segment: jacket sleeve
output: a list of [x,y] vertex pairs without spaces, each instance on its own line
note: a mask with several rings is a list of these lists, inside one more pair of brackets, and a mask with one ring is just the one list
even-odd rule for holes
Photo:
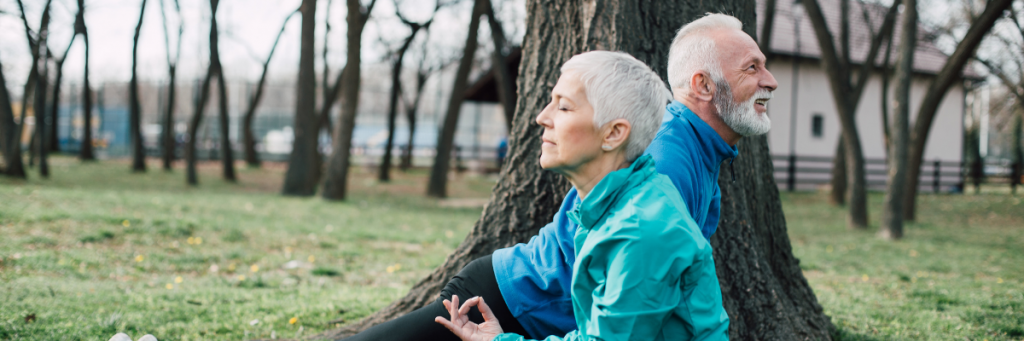
[[[541,341],[583,341],[587,340],[580,335],[578,330],[573,330],[563,337],[553,336],[549,336]],[[491,341],[537,341],[535,340],[529,340],[525,339],[522,335],[511,333],[505,333],[499,335]]]

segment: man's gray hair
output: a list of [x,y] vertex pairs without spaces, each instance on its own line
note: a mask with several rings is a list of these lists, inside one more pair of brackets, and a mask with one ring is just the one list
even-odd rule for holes
[[676,88],[689,89],[692,76],[700,71],[706,71],[711,77],[712,83],[724,82],[724,78],[716,49],[715,41],[703,33],[710,31],[724,29],[733,29],[742,30],[742,22],[733,16],[723,14],[709,13],[705,16],[687,24],[679,30],[670,47],[667,69],[670,86],[674,92]]
[[630,163],[642,154],[656,135],[661,123],[666,104],[671,100],[671,93],[657,74],[647,65],[628,54],[621,52],[599,51],[591,51],[574,56],[561,67],[562,75],[571,72],[579,75],[584,87],[585,94],[594,111],[594,126],[599,128],[616,119],[625,119],[631,124],[631,131],[626,143],[626,158]]

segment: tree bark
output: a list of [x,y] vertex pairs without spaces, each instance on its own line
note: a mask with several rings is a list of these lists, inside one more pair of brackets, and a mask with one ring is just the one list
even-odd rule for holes
[[146,172],[144,144],[142,140],[141,129],[141,108],[138,90],[137,67],[138,42],[142,27],[147,0],[142,0],[141,3],[138,22],[135,28],[133,41],[131,77],[129,86],[130,116],[130,133],[132,144],[132,170],[135,172]]
[[85,9],[84,0],[78,0],[78,12],[76,16],[75,28],[77,33],[81,34],[85,50],[84,55],[83,86],[82,92],[83,102],[83,133],[80,148],[79,159],[83,161],[91,161],[95,160],[95,156],[92,143],[92,108],[93,92],[91,88],[89,77],[89,57],[90,51],[89,38],[84,13]]
[[[527,5],[528,20],[518,87],[521,91],[510,141],[509,166],[504,168],[481,218],[467,237],[442,265],[412,288],[408,295],[367,318],[320,336],[337,339],[402,315],[433,301],[447,281],[472,260],[501,248],[527,241],[552,219],[569,185],[562,177],[539,169],[541,127],[533,123],[535,116],[548,103],[551,89],[559,76],[559,67],[574,54],[593,49],[626,51],[650,65],[664,78],[669,47],[676,30],[684,24],[709,12],[732,13],[740,17],[749,33],[753,34],[755,3],[751,0],[707,2],[600,1],[589,4],[528,0]],[[736,182],[725,166],[720,179],[722,190],[722,217],[719,230],[712,239],[725,308],[731,317],[730,338],[738,340],[829,340],[831,324],[823,313],[792,254],[765,137],[744,138],[739,145],[740,157],[736,159]]]
[[905,0],[901,39],[899,63],[896,70],[897,85],[896,92],[896,109],[891,122],[891,147],[888,153],[888,171],[887,192],[884,200],[882,221],[879,233],[883,238],[892,239],[901,239],[903,235],[903,212],[902,207],[904,200],[906,185],[906,161],[909,132],[910,94],[913,69],[913,60],[915,51],[918,20],[916,0]]
[[916,201],[921,165],[929,133],[939,106],[947,91],[956,81],[960,80],[963,69],[983,39],[1003,13],[1012,4],[1012,0],[992,0],[987,2],[985,10],[970,27],[967,32],[936,77],[930,84],[921,102],[911,135],[910,141],[908,165],[909,169],[905,201],[903,205],[905,221],[916,221]]
[[[219,52],[217,55],[218,73],[218,94],[220,139],[222,168],[222,176],[226,181],[233,182],[237,182],[237,178],[234,166],[234,159],[233,150],[229,134],[228,98],[226,87],[226,80],[223,73],[223,69],[219,59]],[[218,0],[213,1],[218,3]]]
[[348,24],[347,39],[347,64],[343,71],[342,94],[342,105],[341,116],[335,130],[332,146],[332,153],[328,161],[326,177],[323,185],[322,198],[330,200],[345,200],[347,193],[347,176],[350,164],[350,153],[352,138],[358,107],[359,92],[361,80],[361,44],[362,32],[375,4],[376,0],[371,1],[364,9],[359,0],[347,0],[348,11],[347,20]]
[[478,43],[478,30],[482,13],[490,0],[475,0],[471,16],[466,42],[455,78],[445,117],[436,144],[436,153],[428,184],[427,195],[432,197],[443,198],[447,196],[447,179],[457,126],[465,91],[468,85],[468,77],[472,67]]
[[314,194],[317,181],[315,165],[318,157],[316,137],[318,133],[314,112],[315,99],[314,40],[316,0],[303,0],[300,10],[302,14],[299,68],[294,126],[294,136],[292,152],[289,156],[289,161],[282,193],[285,195],[310,196]]

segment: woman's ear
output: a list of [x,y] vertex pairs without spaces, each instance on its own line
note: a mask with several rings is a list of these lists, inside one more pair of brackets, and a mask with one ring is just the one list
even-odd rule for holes
[[693,74],[690,85],[691,91],[691,95],[703,101],[710,102],[712,101],[714,93],[717,89],[715,84],[711,79],[710,75],[705,71],[701,70]]
[[625,144],[631,132],[631,125],[626,119],[615,119],[605,125],[604,137],[602,142],[602,148],[607,151],[614,150]]

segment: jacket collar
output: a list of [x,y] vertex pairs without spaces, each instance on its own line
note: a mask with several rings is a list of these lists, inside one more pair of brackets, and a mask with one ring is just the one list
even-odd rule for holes
[[650,177],[656,174],[655,162],[650,155],[646,154],[638,158],[628,167],[610,173],[603,178],[599,182],[581,202],[577,196],[577,202],[572,210],[567,213],[568,217],[576,224],[581,227],[589,230],[604,216],[612,205],[616,203],[621,196],[630,189],[639,185]]
[[693,128],[697,140],[701,143],[693,147],[702,153],[702,159],[709,170],[715,170],[720,163],[727,159],[732,159],[738,156],[738,152],[737,148],[728,144],[715,130],[681,102],[674,100],[667,106],[667,111],[674,116],[689,124]]

